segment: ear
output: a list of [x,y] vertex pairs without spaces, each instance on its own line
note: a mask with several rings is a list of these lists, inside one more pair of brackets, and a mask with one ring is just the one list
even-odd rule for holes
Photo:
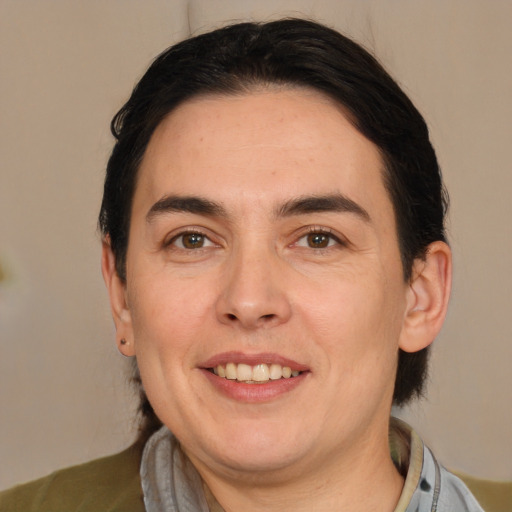
[[102,246],[102,273],[108,292],[110,300],[111,310],[116,330],[116,341],[119,351],[126,356],[131,356],[135,355],[135,351],[131,315],[126,298],[126,286],[119,276],[116,270],[115,257],[113,253],[108,239],[103,241]]
[[406,352],[416,352],[430,345],[439,333],[445,318],[451,290],[452,266],[451,250],[446,243],[438,241],[429,245],[425,259],[416,259],[413,265],[412,274],[407,293],[407,304],[403,326],[399,342],[400,348]]

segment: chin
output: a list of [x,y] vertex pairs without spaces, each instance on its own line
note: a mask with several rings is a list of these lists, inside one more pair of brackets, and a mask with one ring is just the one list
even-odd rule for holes
[[203,454],[215,464],[240,473],[255,474],[265,472],[274,473],[295,465],[306,455],[308,443],[304,436],[306,429],[302,432],[287,428],[285,422],[266,422],[261,420],[251,425],[246,425],[230,428],[218,434],[213,445],[203,446]]

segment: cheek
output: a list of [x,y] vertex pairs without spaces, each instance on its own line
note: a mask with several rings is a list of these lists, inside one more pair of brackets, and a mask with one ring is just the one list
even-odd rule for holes
[[314,333],[318,343],[332,356],[330,364],[340,364],[348,371],[352,372],[355,364],[359,361],[364,361],[366,367],[372,367],[371,360],[377,365],[382,358],[395,358],[398,348],[398,342],[403,316],[403,297],[397,285],[391,286],[382,274],[354,273],[349,276],[346,274],[338,278],[332,275],[328,285],[320,287],[312,286],[308,289],[304,288],[297,303],[302,305],[301,315],[309,325],[308,330]]
[[187,352],[193,348],[193,341],[200,342],[207,331],[207,326],[211,317],[213,297],[211,293],[205,293],[212,288],[204,283],[199,283],[193,280],[183,280],[167,278],[161,275],[156,279],[141,279],[135,282],[130,299],[130,305],[135,341],[138,353],[142,350],[163,353],[172,352],[175,356],[179,353]]
[[136,356],[144,388],[151,403],[158,416],[168,425],[172,424],[167,415],[168,411],[185,410],[184,404],[190,392],[188,388],[190,369],[194,367],[200,355],[211,340],[210,303],[209,297],[193,287],[191,282],[181,283],[175,280],[160,277],[154,281],[142,278],[132,284],[130,301]]

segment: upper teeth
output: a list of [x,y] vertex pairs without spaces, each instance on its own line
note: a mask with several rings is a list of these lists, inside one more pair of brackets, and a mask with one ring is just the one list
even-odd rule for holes
[[226,378],[231,380],[235,380],[247,382],[267,382],[270,380],[277,380],[283,378],[295,377],[299,375],[300,371],[292,371],[290,367],[277,364],[267,364],[263,363],[252,366],[245,364],[228,363],[225,365],[219,365],[213,368],[213,372],[220,377]]

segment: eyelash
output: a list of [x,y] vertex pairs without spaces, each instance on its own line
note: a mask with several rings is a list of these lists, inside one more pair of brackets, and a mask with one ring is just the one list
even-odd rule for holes
[[[335,245],[346,246],[346,243],[337,236],[329,229],[317,226],[310,226],[305,233],[300,235],[296,241],[289,246],[291,247],[298,246],[315,251],[323,249],[325,250],[334,247],[331,242],[335,242]],[[175,235],[168,241],[164,243],[164,247],[185,251],[196,251],[205,248],[204,242],[208,243],[206,247],[216,246],[216,245],[207,234],[200,230],[192,229],[188,229]],[[302,240],[312,235],[318,235],[327,237],[327,245],[324,247],[311,247],[308,243],[305,247],[298,243]],[[183,238],[191,235],[196,235],[204,240],[201,246],[195,248],[191,247],[184,247]],[[175,243],[182,238],[182,248]]]
[[312,235],[319,235],[324,236],[328,238],[327,245],[326,247],[310,247],[309,244],[306,248],[316,251],[322,249],[327,249],[332,248],[332,240],[337,245],[341,246],[345,246],[347,244],[337,236],[329,229],[323,227],[315,226],[310,226],[305,234],[301,235],[298,239],[293,245],[298,245],[298,242]]
[[[202,245],[196,248],[190,248],[184,247],[183,240],[184,237],[192,235],[197,235],[198,237],[202,237],[203,241],[208,243],[207,247],[216,245],[205,233],[199,230],[192,229],[188,229],[179,233],[174,236],[168,241],[163,244],[167,248],[173,248],[178,250],[187,251],[191,251],[203,249],[205,247]],[[182,247],[180,247],[175,243],[180,239],[182,239]]]

